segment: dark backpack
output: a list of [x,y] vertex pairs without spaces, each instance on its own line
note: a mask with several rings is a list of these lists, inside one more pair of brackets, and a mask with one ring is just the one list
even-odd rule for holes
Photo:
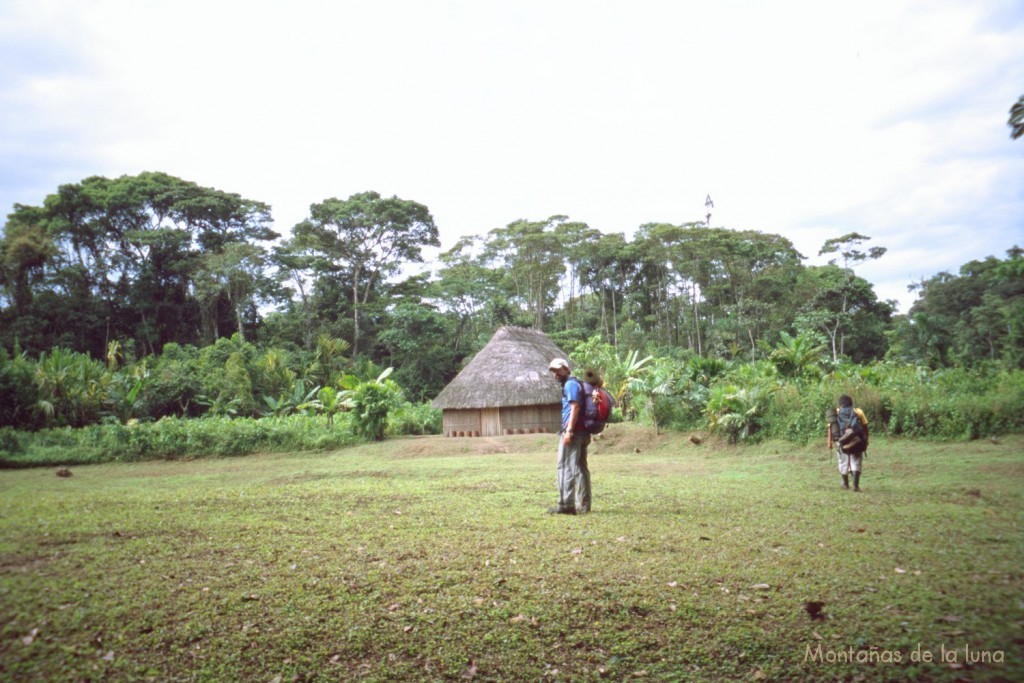
[[614,401],[610,394],[603,387],[597,387],[571,376],[570,380],[575,380],[580,384],[583,397],[582,410],[574,429],[582,427],[583,431],[593,435],[599,434],[604,430],[606,421],[610,418],[614,405]]
[[862,454],[868,447],[868,436],[852,406],[845,406],[838,409],[836,423],[839,438],[833,439],[838,442],[843,452],[849,454]]

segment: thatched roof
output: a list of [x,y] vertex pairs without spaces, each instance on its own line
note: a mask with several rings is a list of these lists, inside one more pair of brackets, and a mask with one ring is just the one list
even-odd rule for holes
[[555,404],[561,401],[561,388],[547,368],[552,358],[567,357],[547,336],[537,330],[515,327],[501,327],[485,347],[479,351],[460,373],[433,401],[433,406],[442,409],[470,409]]

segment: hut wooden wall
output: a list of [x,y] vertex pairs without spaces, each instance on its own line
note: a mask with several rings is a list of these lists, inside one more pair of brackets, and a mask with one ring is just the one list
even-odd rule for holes
[[556,433],[560,430],[561,422],[561,404],[543,405],[512,407],[504,407],[500,409],[502,433],[524,433]]
[[465,409],[461,410],[447,409],[443,411],[443,434],[447,436],[496,436],[506,434],[557,433],[561,425],[561,404],[549,404],[551,405],[533,406],[507,407],[487,409]]
[[443,412],[443,420],[442,433],[446,436],[472,436],[481,434],[481,411],[478,409],[445,409]]

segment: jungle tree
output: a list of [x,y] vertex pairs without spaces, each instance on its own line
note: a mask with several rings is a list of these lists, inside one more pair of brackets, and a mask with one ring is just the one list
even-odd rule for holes
[[370,191],[352,195],[346,200],[331,198],[310,206],[310,217],[294,226],[293,238],[286,247],[286,252],[307,255],[305,263],[295,263],[296,268],[306,268],[321,292],[332,290],[332,282],[341,283],[347,291],[351,309],[351,344],[353,356],[361,351],[361,322],[364,310],[385,280],[398,273],[405,264],[423,262],[422,249],[426,246],[439,246],[438,231],[426,205],[392,196],[386,199],[376,192]]
[[[57,192],[46,197],[41,207],[18,205],[8,219],[3,236],[3,286],[14,306],[4,312],[6,330],[33,327],[54,330],[48,338],[37,338],[38,350],[62,344],[101,356],[109,340],[132,338],[143,352],[155,353],[168,341],[200,341],[200,311],[195,292],[197,274],[209,260],[219,258],[230,245],[249,244],[259,251],[258,243],[278,237],[270,228],[270,207],[233,194],[209,188],[162,173],[145,173],[113,179],[97,176],[59,187]],[[207,293],[209,297],[221,302],[228,321],[224,331],[234,331],[235,307],[227,290]],[[244,293],[250,304],[256,291]]]

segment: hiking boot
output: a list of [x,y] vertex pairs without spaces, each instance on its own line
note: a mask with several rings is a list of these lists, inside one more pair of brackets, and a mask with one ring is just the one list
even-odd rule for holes
[[842,477],[842,488],[845,489],[849,489],[849,479],[848,475],[841,475]]
[[861,490],[859,486],[860,476],[860,472],[854,472],[854,492],[860,492]]
[[560,514],[575,515],[577,510],[569,508],[561,508],[556,506],[548,508],[547,513],[550,514]]

